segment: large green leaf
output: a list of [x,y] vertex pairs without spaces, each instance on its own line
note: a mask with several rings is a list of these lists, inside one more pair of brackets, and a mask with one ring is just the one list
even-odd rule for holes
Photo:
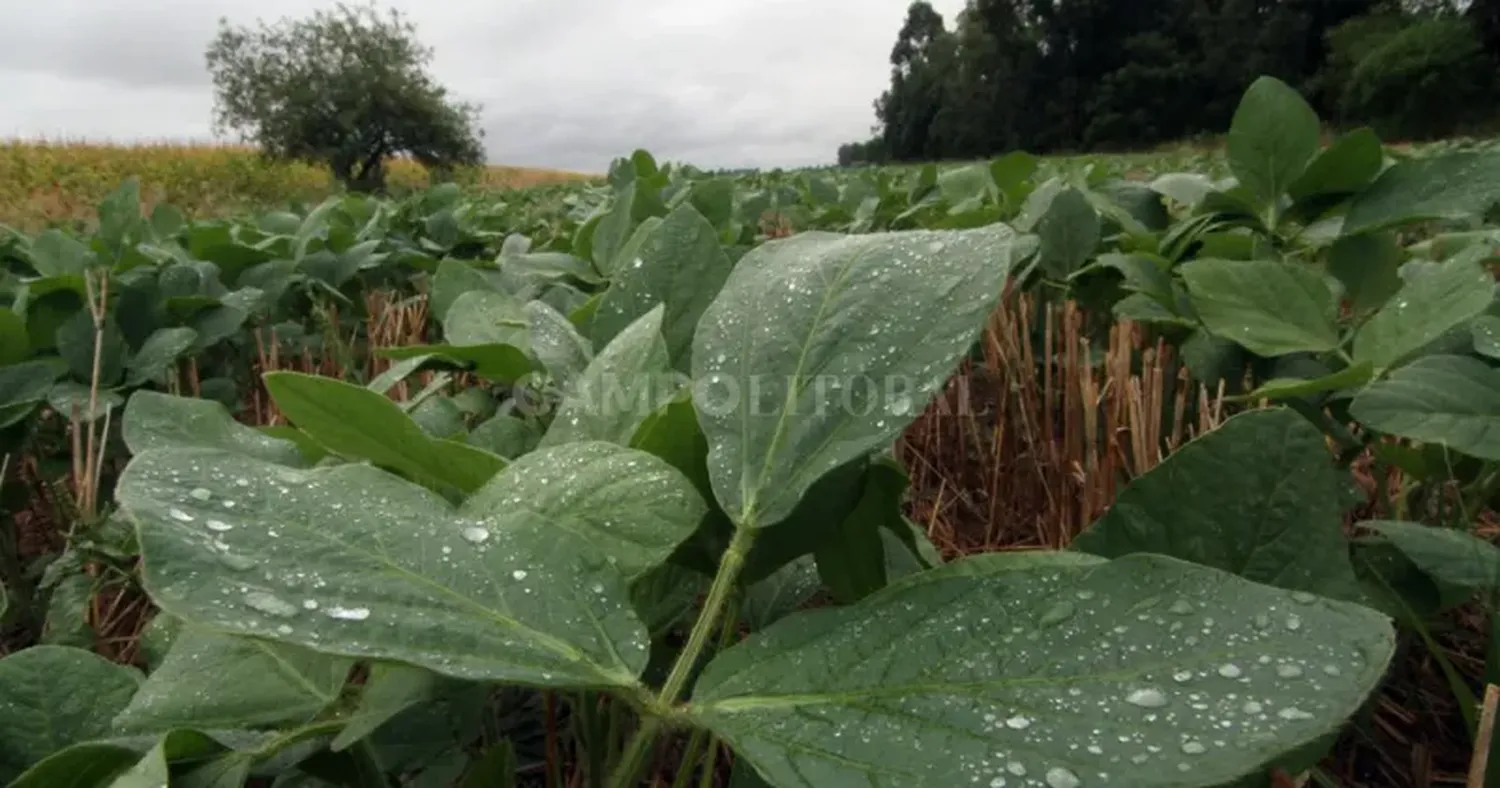
[[96,357],[98,362],[98,382],[101,388],[109,388],[118,384],[123,374],[127,344],[113,316],[107,316],[97,328],[90,312],[86,309],[76,313],[56,331],[55,337],[58,353],[66,362],[72,375],[79,381],[88,382],[93,379]]
[[920,413],[978,333],[996,301],[1010,266],[1010,251],[1018,236],[1002,223],[974,230],[897,232],[850,236],[811,232],[764,244],[743,257],[700,323],[694,345],[695,404],[711,449],[708,465],[716,498],[741,525],[768,526],[788,516],[807,489],[822,475],[891,440]]
[[115,729],[128,733],[164,732],[174,728],[227,729],[251,728],[287,723],[306,723],[338,699],[353,663],[345,658],[317,653],[296,647],[187,627],[176,637],[163,662],[141,686],[128,705],[114,720]]
[[1339,138],[1315,157],[1301,175],[1289,185],[1288,190],[1293,199],[1300,202],[1316,196],[1353,194],[1360,191],[1378,175],[1383,164],[1384,153],[1378,136],[1369,128],[1360,128]]
[[1081,267],[1093,254],[1100,240],[1100,222],[1098,213],[1082,192],[1068,187],[1055,196],[1038,223],[1036,231],[1040,238],[1040,260],[1046,271],[1057,279],[1065,278]]
[[1310,266],[1263,260],[1242,261],[1201,259],[1181,265],[1179,270],[1191,296],[1193,307],[1209,331],[1223,338],[1232,340],[1258,355],[1274,356],[1297,352],[1322,352],[1337,348],[1339,339],[1335,322],[1337,302],[1322,274]]
[[673,368],[686,373],[690,369],[693,338],[699,319],[719,291],[734,266],[721,248],[714,227],[688,202],[671,212],[643,243],[637,259],[619,270],[600,303],[591,328],[594,347],[599,350],[660,303],[666,307],[660,328]]
[[1233,117],[1227,140],[1228,163],[1237,180],[1254,195],[1262,206],[1273,206],[1302,174],[1319,150],[1320,124],[1316,113],[1294,89],[1274,77],[1262,76],[1254,81],[1243,96]]
[[581,440],[601,440],[626,445],[644,420],[669,401],[685,384],[670,372],[668,349],[662,335],[664,307],[658,304],[615,336],[569,386],[552,423],[539,445],[546,446]]
[[0,659],[0,784],[6,784],[35,763],[65,747],[107,735],[112,719],[129,701],[140,680],[139,674],[130,668],[112,663],[89,651],[60,646],[32,646]]
[[1402,287],[1399,271],[1406,255],[1393,236],[1387,233],[1373,233],[1340,238],[1328,249],[1328,272],[1340,282],[1352,309],[1359,314],[1364,314],[1381,306]]
[[188,353],[198,339],[197,332],[190,327],[158,328],[145,341],[138,352],[128,361],[125,385],[131,388],[149,382],[165,385],[178,360]]
[[594,546],[629,578],[635,579],[662,562],[693,532],[706,511],[705,503],[688,478],[664,460],[643,451],[600,441],[586,441],[541,448],[516,460],[465,503],[466,510],[479,513],[530,509],[557,528],[573,533],[578,540]]
[[629,606],[625,579],[594,547],[528,507],[454,507],[428,490],[362,463],[298,471],[211,449],[167,449],[138,454],[120,477],[116,498],[137,527],[145,568],[143,580],[154,601],[169,613],[206,629],[291,643],[325,653],[408,662],[454,677],[554,686],[631,686],[646,658],[645,632]]
[[1383,172],[1374,182],[1355,197],[1344,220],[1342,233],[1351,235],[1418,221],[1438,219],[1461,219],[1477,215],[1500,200],[1500,151],[1456,152],[1415,157],[1399,162]]
[[132,395],[125,408],[122,432],[124,440],[132,454],[139,454],[154,448],[197,447],[222,449],[278,464],[297,466],[304,464],[301,453],[292,442],[271,437],[254,428],[236,421],[222,404],[210,400],[174,396],[141,389]]
[[529,348],[527,316],[523,304],[510,294],[492,290],[472,290],[463,293],[454,299],[442,319],[444,337],[448,343],[455,345],[513,345],[522,349]]
[[1339,488],[1342,480],[1318,430],[1290,408],[1245,411],[1183,446],[1123,490],[1105,515],[1073,542],[1076,549],[1111,558],[1136,553],[1158,553],[1221,569],[1261,583],[1337,596],[1348,593],[1355,583],[1342,528]]
[[1372,384],[1355,397],[1350,407],[1350,414],[1367,427],[1386,434],[1442,445],[1473,456],[1491,460],[1500,460],[1500,372],[1477,359],[1458,356],[1429,356],[1395,370],[1385,379]]
[[1383,535],[1421,570],[1437,580],[1466,588],[1483,589],[1500,586],[1500,549],[1488,541],[1456,529],[1428,526],[1420,523],[1401,521],[1365,521],[1360,525],[1373,529]]
[[565,385],[569,383],[587,367],[592,358],[592,348],[567,317],[542,301],[530,301],[525,306],[532,350],[549,374],[559,383]]
[[265,384],[277,406],[295,425],[329,450],[349,457],[367,459],[376,464],[402,473],[415,481],[436,490],[456,489],[465,493],[479,489],[506,465],[502,458],[468,444],[429,437],[393,400],[366,388],[330,378],[278,370],[264,375]]
[[968,559],[907,579],[850,607],[794,614],[717,657],[706,669],[694,692],[689,714],[724,739],[771,784],[781,788],[888,785],[915,788],[1035,783],[1064,788],[1097,784],[1104,772],[1131,786],[1215,785],[1255,772],[1268,760],[1337,729],[1379,683],[1395,646],[1390,622],[1369,608],[1280,590],[1159,555],[1136,555],[1105,563],[1013,562],[967,570]]
[[1494,300],[1495,283],[1491,275],[1477,263],[1454,259],[1410,280],[1397,292],[1360,329],[1354,340],[1353,355],[1355,362],[1369,361],[1379,371],[1396,365],[1451,330],[1485,311]]

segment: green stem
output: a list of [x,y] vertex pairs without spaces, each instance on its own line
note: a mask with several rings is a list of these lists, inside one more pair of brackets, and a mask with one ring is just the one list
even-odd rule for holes
[[677,701],[702,653],[734,589],[756,535],[753,524],[745,523],[738,527],[719,565],[702,610],[694,624],[685,647],[678,657],[640,728],[629,744],[611,780],[613,788],[631,788],[636,783],[663,723],[662,715]]
[[695,766],[700,757],[707,734],[706,730],[700,728],[694,730],[672,784],[672,788],[688,788],[691,782]]

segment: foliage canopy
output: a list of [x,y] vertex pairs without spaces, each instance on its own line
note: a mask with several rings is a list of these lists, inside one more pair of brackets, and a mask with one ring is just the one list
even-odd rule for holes
[[215,121],[221,130],[236,132],[272,157],[325,162],[342,183],[359,190],[378,190],[384,186],[386,158],[403,153],[432,168],[482,164],[484,152],[477,127],[478,105],[454,101],[425,71],[433,52],[416,41],[415,28],[396,8],[383,15],[370,6],[340,4],[334,10],[320,10],[305,20],[284,19],[272,26],[261,21],[256,28],[233,26],[224,18],[205,55],[216,93]]

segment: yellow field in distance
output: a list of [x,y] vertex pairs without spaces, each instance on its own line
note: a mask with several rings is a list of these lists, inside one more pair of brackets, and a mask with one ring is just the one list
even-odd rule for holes
[[[94,218],[96,204],[132,174],[140,179],[143,199],[149,205],[165,200],[191,217],[212,216],[282,204],[289,200],[317,201],[334,190],[335,184],[325,168],[303,164],[266,162],[251,147],[176,143],[110,144],[17,140],[0,140],[0,224],[31,231],[59,224],[86,223]],[[592,179],[596,176],[557,170],[492,165],[477,172],[464,173],[463,180],[479,188],[507,189]],[[419,188],[428,182],[426,170],[413,161],[401,159],[391,162],[389,181],[392,191]]]

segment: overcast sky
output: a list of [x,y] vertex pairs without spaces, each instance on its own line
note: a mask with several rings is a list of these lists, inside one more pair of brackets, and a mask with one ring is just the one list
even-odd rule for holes
[[[484,103],[483,124],[491,162],[602,171],[610,159],[642,146],[663,158],[712,167],[764,167],[830,163],[840,142],[866,138],[874,121],[872,103],[888,82],[888,55],[910,0],[392,0],[416,22],[421,40],[435,49],[433,74],[459,97]],[[0,135],[120,141],[211,139],[212,94],[202,55],[222,15],[239,24],[308,14],[333,0],[8,0],[0,3]],[[950,23],[964,0],[934,0]]]

